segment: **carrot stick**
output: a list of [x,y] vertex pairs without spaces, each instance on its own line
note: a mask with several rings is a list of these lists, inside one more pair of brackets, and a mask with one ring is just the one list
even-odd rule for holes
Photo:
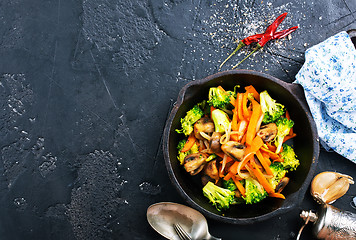
[[250,121],[248,127],[246,135],[246,141],[247,145],[251,145],[254,137],[256,134],[256,129],[257,123],[262,113],[261,107],[260,104],[255,101],[256,100],[251,99],[253,109]]
[[196,141],[196,139],[194,135],[194,133],[191,133],[188,138],[182,150],[180,151],[182,152],[186,152],[190,150]]
[[270,157],[268,153],[262,152],[264,153],[261,152],[262,155],[269,166],[271,165]]
[[271,164],[268,164],[268,163],[264,158],[260,151],[258,150],[256,153],[256,155],[260,162],[263,167],[268,175],[273,175],[273,173],[269,166]]
[[227,181],[233,177],[233,173],[229,172],[227,174],[223,179],[223,180]]
[[[215,108],[212,106],[210,106],[210,112],[211,113],[217,108]],[[212,120],[212,115],[210,113],[210,120],[211,118]]]
[[243,95],[243,99],[242,104],[243,115],[245,119],[249,119],[251,114],[250,109],[249,111],[247,107],[248,99],[248,94],[246,91]]
[[251,144],[251,145],[246,148],[246,153],[245,153],[246,155],[251,152],[252,152],[256,153],[264,144],[263,140],[260,138],[262,137],[256,136],[253,140]]
[[273,152],[275,152],[277,148],[277,147],[269,143],[266,143],[266,145],[267,145],[269,150]]
[[250,161],[250,163],[252,166],[251,168],[254,174],[259,182],[269,194],[272,193],[274,193],[274,190],[262,173],[258,167],[257,167],[255,162],[254,161]]
[[290,139],[295,137],[296,135],[294,132],[292,135],[288,135],[284,137],[283,142],[283,143]]
[[274,193],[269,193],[270,198],[271,197],[285,199],[285,196],[283,194],[279,193],[272,192]]
[[261,151],[268,153],[271,159],[274,160],[280,158],[276,153],[264,148],[265,147],[261,147]]
[[246,86],[245,88],[246,92],[251,93],[252,93],[255,100],[259,102],[260,102],[260,96],[256,89],[251,85],[250,86]]
[[240,120],[244,119],[243,114],[243,107],[242,109],[243,103],[243,93],[238,93],[237,98],[237,108],[234,109],[237,109],[238,115],[239,120],[242,121]]
[[241,144],[245,144],[246,140],[246,134],[244,134],[240,142]]
[[237,131],[238,129],[238,120],[239,122],[238,116],[238,112],[237,114],[236,107],[234,113],[233,111],[233,116],[231,124],[231,127],[232,131]]
[[236,176],[233,175],[232,178],[236,186],[240,192],[244,197],[246,196],[245,193],[245,189]]
[[235,175],[237,174],[237,168],[239,164],[238,160],[237,162],[236,160],[233,165],[230,166],[229,171],[230,172]]

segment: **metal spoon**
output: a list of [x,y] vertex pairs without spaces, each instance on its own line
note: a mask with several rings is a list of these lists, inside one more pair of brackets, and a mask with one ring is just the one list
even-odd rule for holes
[[190,235],[193,240],[221,240],[220,238],[216,238],[210,235],[207,222],[204,216],[199,212],[189,207],[179,204],[167,202],[162,202],[151,205],[147,210],[147,219],[150,225],[159,233],[166,238],[172,240],[180,240],[174,229],[173,224],[179,223],[186,232]]

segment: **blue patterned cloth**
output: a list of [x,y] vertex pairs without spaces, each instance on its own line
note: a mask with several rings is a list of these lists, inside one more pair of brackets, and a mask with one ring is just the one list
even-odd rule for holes
[[306,99],[310,108],[313,117],[316,123],[319,136],[322,144],[327,150],[331,149],[343,156],[356,163],[356,50],[349,36],[346,32],[340,32],[321,43],[308,49],[305,54],[305,63],[297,74],[295,83],[301,84],[304,88]]

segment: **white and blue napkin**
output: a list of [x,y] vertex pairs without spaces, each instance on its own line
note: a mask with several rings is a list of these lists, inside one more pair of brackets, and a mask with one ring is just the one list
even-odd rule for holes
[[331,149],[348,159],[356,163],[356,50],[349,35],[345,32],[341,32],[308,49],[305,54],[305,63],[297,74],[295,83],[301,84],[304,88],[306,99],[316,124],[319,136],[322,144],[325,149],[329,150]]

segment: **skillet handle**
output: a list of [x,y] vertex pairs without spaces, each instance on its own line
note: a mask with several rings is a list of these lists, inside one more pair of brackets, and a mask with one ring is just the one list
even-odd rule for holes
[[310,112],[310,110],[307,102],[305,96],[303,87],[299,84],[293,83],[286,83],[286,87],[301,103],[304,108]]

